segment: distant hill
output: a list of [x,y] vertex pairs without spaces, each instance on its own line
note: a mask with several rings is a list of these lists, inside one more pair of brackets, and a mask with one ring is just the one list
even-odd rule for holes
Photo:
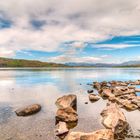
[[136,66],[140,67],[140,61],[127,61],[129,62],[125,62],[120,65],[124,66]]
[[140,67],[140,61],[130,61],[122,63],[118,64],[112,63],[111,64],[105,63],[66,63],[65,65],[69,66],[78,67],[82,66],[87,67]]
[[0,57],[0,67],[62,67],[66,66],[63,64],[51,63],[38,61],[34,60],[30,60],[18,59],[14,59],[4,58]]

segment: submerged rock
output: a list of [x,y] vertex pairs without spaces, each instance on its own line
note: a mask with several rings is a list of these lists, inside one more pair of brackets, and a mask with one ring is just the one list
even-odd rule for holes
[[100,98],[98,95],[94,94],[89,94],[89,100],[92,102],[98,101]]
[[95,92],[93,91],[95,90],[89,90],[86,92],[91,93]]
[[32,104],[34,105],[30,105],[19,109],[14,112],[18,115],[16,116],[26,116],[34,114],[40,111],[41,110],[41,106],[38,104]]
[[58,98],[55,104],[56,104],[58,108],[64,108],[71,107],[76,110],[77,108],[77,96],[75,95],[70,94],[72,95],[68,95]]
[[108,129],[103,129],[90,133],[76,132],[71,132],[66,139],[67,140],[114,140],[114,135],[112,131]]

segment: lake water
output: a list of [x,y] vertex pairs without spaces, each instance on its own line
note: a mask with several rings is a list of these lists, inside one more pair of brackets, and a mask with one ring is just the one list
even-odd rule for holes
[[[55,114],[57,110],[55,103],[56,99],[63,95],[72,94],[76,94],[78,98],[78,110],[79,120],[78,125],[71,131],[80,131],[91,132],[100,128],[104,128],[101,123],[101,118],[100,113],[106,105],[106,102],[101,99],[95,103],[90,103],[88,100],[88,96],[86,91],[92,88],[86,84],[91,83],[94,81],[98,81],[123,80],[123,81],[134,80],[140,79],[140,69],[138,68],[83,68],[76,68],[68,69],[60,68],[58,69],[0,69],[0,140],[55,140],[54,132],[55,122]],[[14,112],[17,108],[22,107],[33,103],[38,103],[42,105],[42,110],[38,113],[34,115],[27,117],[17,117]],[[140,135],[140,111],[127,112],[123,110],[129,123],[130,123],[134,134],[136,135]],[[89,102],[86,106],[85,102]],[[135,138],[131,138],[131,140],[135,140]]]

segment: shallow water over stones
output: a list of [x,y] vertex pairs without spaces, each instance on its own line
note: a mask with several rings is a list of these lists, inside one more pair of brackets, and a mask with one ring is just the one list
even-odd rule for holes
[[[45,140],[43,139],[55,140],[54,127],[55,129],[55,116],[57,109],[55,102],[58,98],[64,95],[73,94],[77,95],[77,112],[79,117],[77,126],[71,130],[73,131],[92,132],[101,129],[105,129],[101,123],[101,118],[100,113],[104,108],[106,106],[107,100],[100,99],[99,101],[92,103],[89,100],[87,90],[91,90],[91,86],[87,85],[87,83],[91,83],[94,81],[101,81],[120,80],[124,81],[140,79],[140,69],[120,69],[102,68],[97,69],[68,69],[40,70],[0,70],[0,87],[1,91],[0,96],[0,133],[0,140]],[[126,110],[122,109],[128,121],[131,126],[130,138],[126,139],[131,140],[140,139],[138,138],[134,138],[140,135],[140,111],[136,110],[137,111],[127,112]],[[27,105],[37,103],[42,106],[42,110],[36,114],[25,118],[17,117],[14,111],[20,107]],[[85,104],[86,101],[89,104]],[[133,137],[132,137],[131,133],[133,133]]]

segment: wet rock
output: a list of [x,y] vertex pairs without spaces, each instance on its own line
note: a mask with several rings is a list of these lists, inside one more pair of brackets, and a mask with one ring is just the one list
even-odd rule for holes
[[15,111],[15,112],[17,115],[18,116],[26,116],[34,114],[40,111],[41,110],[41,106],[38,104],[32,104],[34,105],[30,105],[26,107],[21,108]]
[[137,81],[129,83],[132,85],[140,85],[140,80],[137,80]]
[[115,96],[111,96],[107,99],[112,102],[116,102],[116,97]]
[[70,94],[72,95],[66,95],[62,97],[58,98],[55,104],[56,104],[58,108],[64,108],[71,107],[76,110],[77,108],[77,97],[78,96],[74,95]]
[[112,87],[121,86],[128,86],[129,83],[128,82],[116,81],[113,81],[109,82]]
[[100,90],[100,93],[103,98],[115,97],[114,96],[112,93],[112,89],[108,88],[104,88]]
[[128,100],[123,100],[121,101],[120,99],[120,102],[126,110],[130,111],[134,111],[134,110],[138,109],[138,106],[130,101]]
[[56,122],[63,121],[61,122],[71,123],[79,121],[78,120],[78,116],[76,112],[73,108],[69,107],[65,108],[62,108],[57,110],[56,117]]
[[102,122],[102,123],[107,129],[111,129],[114,133],[116,135],[122,135],[123,132],[128,128],[128,124],[125,117],[123,112],[121,111],[116,103],[109,103],[107,107],[101,112],[101,116],[103,117]]
[[86,92],[91,93],[95,92],[93,91],[95,90],[89,90]]
[[136,105],[140,108],[140,98],[139,97],[135,97],[137,98],[134,98],[131,102]]
[[94,94],[89,94],[89,100],[92,102],[98,101],[100,98],[98,95]]
[[129,86],[128,88],[131,89],[135,89],[137,87],[133,86]]
[[94,81],[93,86],[96,90],[100,90],[101,86],[99,82],[95,82]]
[[108,129],[103,129],[90,133],[76,132],[71,132],[68,136],[66,140],[114,140],[114,135],[112,131]]
[[61,120],[56,126],[55,131],[55,135],[61,138],[61,139],[65,137],[68,133],[69,131],[67,127],[67,124],[65,122],[61,122]]
[[101,88],[106,87],[108,87],[108,83],[105,81],[104,81],[100,83],[101,87]]
[[113,89],[113,93],[115,96],[119,96],[129,94],[133,94],[131,93],[135,94],[135,89],[130,89],[126,87],[125,88],[119,87]]

